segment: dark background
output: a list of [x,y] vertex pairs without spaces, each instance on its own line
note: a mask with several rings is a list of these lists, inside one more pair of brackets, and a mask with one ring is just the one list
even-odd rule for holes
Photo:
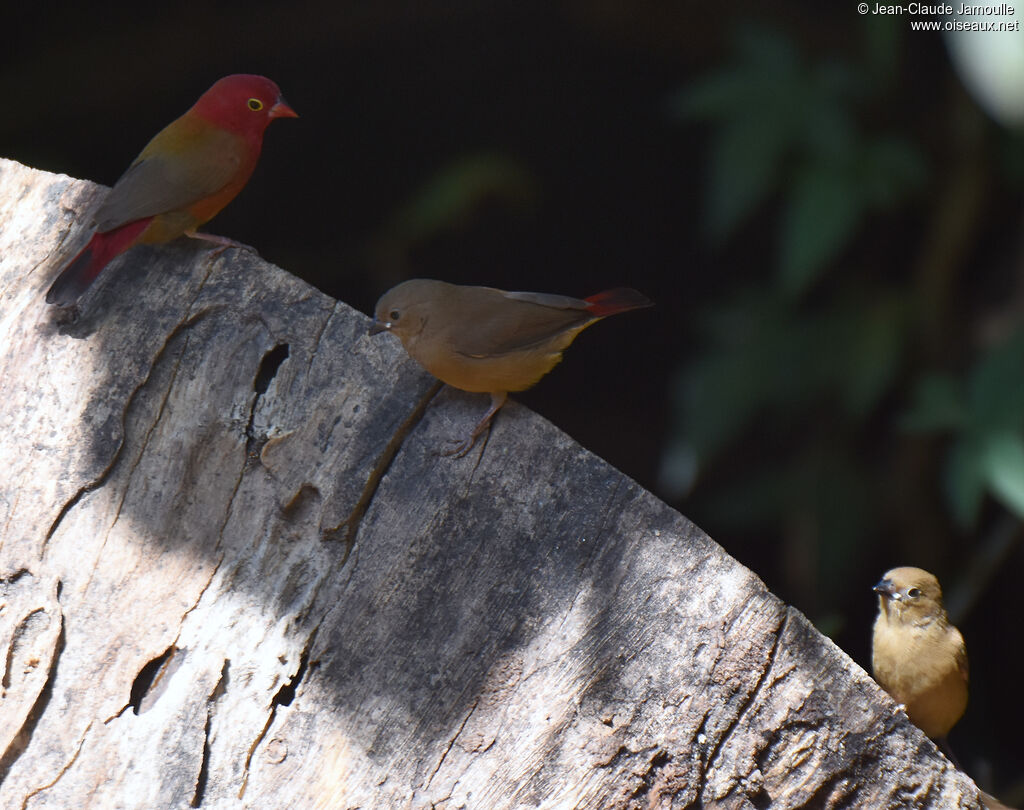
[[98,9],[85,4],[23,6],[5,11],[5,53],[0,56],[0,154],[43,169],[112,184],[146,142],[223,74],[254,71],[275,79],[301,118],[273,124],[251,185],[206,229],[254,245],[264,257],[368,314],[379,294],[405,277],[421,277],[585,296],[611,286],[632,285],[656,300],[657,308],[611,319],[582,335],[553,374],[518,398],[685,513],[868,669],[875,600],[870,588],[890,566],[913,564],[937,573],[971,656],[972,702],[950,741],[972,777],[1010,802],[1024,802],[1024,743],[1020,736],[1021,623],[1017,581],[1024,570],[1020,523],[1024,510],[1024,298],[1021,231],[1024,143],[1015,131],[991,120],[965,92],[939,34],[910,32],[908,20],[857,15],[855,3],[747,2],[701,6],[670,0],[379,2],[193,3]]

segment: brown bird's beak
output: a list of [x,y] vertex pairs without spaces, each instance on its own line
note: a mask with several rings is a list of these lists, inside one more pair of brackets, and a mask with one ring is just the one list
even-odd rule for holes
[[283,98],[279,97],[276,102],[269,111],[268,116],[271,118],[285,117],[298,118],[298,114],[285,102]]
[[888,579],[882,579],[873,587],[873,591],[882,596],[899,601],[901,597],[893,582]]
[[390,325],[381,322],[375,318],[372,323],[367,333],[372,336],[388,330]]

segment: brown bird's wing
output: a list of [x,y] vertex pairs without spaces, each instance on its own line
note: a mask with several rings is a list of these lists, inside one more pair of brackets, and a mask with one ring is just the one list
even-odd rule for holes
[[[213,194],[226,186],[237,174],[243,159],[237,136],[225,131],[206,126],[200,127],[184,123],[179,119],[155,137],[117,182],[97,213],[95,224],[97,231],[104,232],[140,219],[182,209]],[[171,129],[180,123],[181,128]]]
[[964,641],[961,633],[955,627],[951,627],[954,637],[957,642],[956,655],[956,662],[965,683],[969,682],[969,664]]
[[539,346],[564,333],[581,328],[594,319],[585,301],[565,296],[520,292],[509,293],[489,288],[463,288],[460,292],[459,308],[473,316],[460,320],[450,332],[450,344],[455,351],[466,356],[476,358],[494,357]]
[[572,310],[588,310],[588,302],[574,297],[552,294],[528,292],[502,292],[505,299],[530,303],[549,308]]

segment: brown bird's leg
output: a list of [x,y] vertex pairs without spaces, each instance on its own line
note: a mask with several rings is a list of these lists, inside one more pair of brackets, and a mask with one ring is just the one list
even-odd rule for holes
[[472,448],[481,434],[488,428],[496,413],[505,403],[507,399],[507,392],[491,392],[491,406],[474,428],[468,437],[458,442],[457,446],[450,450],[441,454],[458,458],[465,456]]
[[236,248],[248,251],[254,253],[259,253],[253,247],[226,237],[194,231],[185,231],[187,236],[194,239],[205,241],[218,245],[218,246],[212,253],[213,256],[218,255],[228,248]]

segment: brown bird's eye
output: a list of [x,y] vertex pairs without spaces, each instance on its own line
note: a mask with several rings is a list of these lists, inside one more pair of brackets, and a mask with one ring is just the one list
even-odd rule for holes
[[248,108],[253,111],[258,111],[262,110],[264,106],[263,102],[256,98],[249,98],[247,104]]
[[915,599],[921,596],[921,590],[915,587],[914,587],[907,590],[907,595],[911,598]]
[[395,309],[390,311],[389,315],[390,321],[394,322],[399,320],[401,314],[399,310]]

